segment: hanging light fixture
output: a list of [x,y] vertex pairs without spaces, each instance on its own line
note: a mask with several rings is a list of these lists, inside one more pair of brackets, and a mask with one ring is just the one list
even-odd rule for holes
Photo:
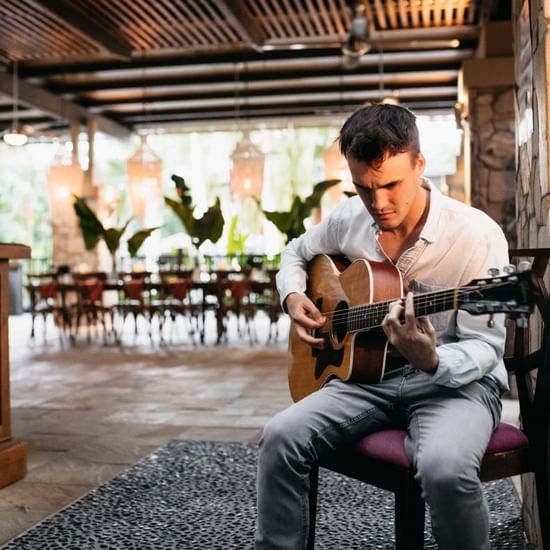
[[128,189],[131,203],[134,214],[139,221],[144,224],[153,222],[152,217],[156,219],[157,210],[160,210],[160,206],[162,195],[162,161],[147,143],[146,136],[142,134],[140,144],[135,153],[127,162],[127,173]]
[[18,120],[18,74],[17,67],[18,61],[14,59],[13,66],[13,78],[12,82],[13,90],[13,107],[12,126],[6,130],[3,136],[4,142],[12,146],[21,146],[26,144],[28,137],[19,125]]
[[[237,144],[231,155],[232,165],[230,180],[230,186],[231,192],[241,198],[250,197],[261,198],[264,175],[265,155],[251,140],[249,130],[244,130],[242,138]],[[236,82],[235,105],[235,109],[237,124],[239,121],[239,102],[240,104],[239,92],[238,69],[236,68],[235,78]]]
[[359,63],[360,57],[369,51],[371,47],[369,40],[370,34],[369,22],[366,13],[366,7],[363,0],[355,0],[349,2],[352,15],[352,20],[350,30],[347,38],[342,48],[342,54],[346,68],[355,68]]
[[49,168],[47,174],[47,187],[51,213],[52,221],[54,228],[54,235],[61,234],[65,235],[69,227],[75,226],[76,222],[75,214],[73,208],[74,196],[80,197],[83,195],[84,175],[74,151],[70,151],[66,145],[60,145],[55,155],[53,164]]
[[249,131],[245,130],[241,139],[237,144],[231,155],[231,159],[233,164],[231,172],[230,186],[232,193],[241,197],[254,197],[260,200],[263,186],[264,173],[265,155],[251,140]]
[[393,90],[391,95],[386,95],[384,84],[384,67],[383,50],[380,45],[379,56],[379,101],[384,104],[390,104],[399,105],[399,94],[398,90]]

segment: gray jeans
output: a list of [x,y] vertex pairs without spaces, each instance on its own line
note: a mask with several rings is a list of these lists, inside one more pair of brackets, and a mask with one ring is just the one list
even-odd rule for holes
[[488,534],[489,530],[488,511],[478,476],[479,466],[491,435],[499,422],[501,410],[500,394],[497,384],[488,378],[457,388],[439,386],[433,383],[430,374],[405,366],[386,375],[382,382],[374,385],[350,384],[335,380],[272,418],[265,427],[260,444],[257,485],[258,497],[258,516],[256,530],[256,549],[279,549],[298,550],[306,547],[309,524],[309,475],[311,467],[326,453],[351,444],[367,434],[389,427],[407,427],[406,450],[415,467],[423,495],[430,507],[433,533],[440,548],[444,550],[485,550],[489,548]]

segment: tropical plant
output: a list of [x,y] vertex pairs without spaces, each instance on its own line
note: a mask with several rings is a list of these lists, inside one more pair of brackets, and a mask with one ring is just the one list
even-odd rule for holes
[[297,237],[305,232],[305,227],[304,222],[311,214],[314,208],[320,207],[322,196],[327,190],[341,181],[340,179],[331,179],[322,181],[314,185],[312,193],[304,199],[298,196],[294,197],[290,210],[283,212],[276,212],[264,211],[266,218],[274,224],[280,232],[284,234],[287,242]]
[[193,214],[194,210],[190,193],[190,189],[186,184],[184,178],[174,174],[170,177],[174,181],[179,201],[166,196],[164,198],[165,202],[172,210],[180,220],[197,251],[206,240],[216,243],[220,238],[223,232],[224,222],[219,196],[216,200],[215,204],[209,207],[201,218],[195,218]]
[[[116,271],[116,254],[120,246],[121,238],[133,218],[129,218],[121,228],[105,228],[94,212],[89,206],[85,198],[75,196],[74,209],[78,218],[86,249],[91,250],[95,248],[99,242],[103,239],[111,255],[112,261],[112,271]],[[139,230],[127,240],[127,246],[129,254],[134,257],[143,243],[158,227],[154,227]]]
[[239,228],[239,218],[236,214],[230,220],[227,238],[227,253],[230,255],[240,254],[244,254],[246,240],[249,238],[249,234],[241,232]]

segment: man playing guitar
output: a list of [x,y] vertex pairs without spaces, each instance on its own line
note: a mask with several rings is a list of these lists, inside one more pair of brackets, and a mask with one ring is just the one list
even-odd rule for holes
[[349,445],[372,432],[391,427],[407,428],[406,451],[414,465],[423,495],[430,506],[433,534],[440,548],[462,550],[489,549],[489,520],[478,472],[489,438],[499,421],[501,410],[500,393],[508,388],[505,368],[502,359],[505,338],[504,315],[473,316],[464,311],[444,312],[428,317],[414,315],[413,294],[465,285],[475,278],[486,277],[490,268],[500,269],[508,263],[508,245],[498,225],[482,212],[445,196],[424,176],[425,160],[420,150],[415,116],[404,107],[377,103],[358,109],[343,125],[339,138],[340,148],[349,165],[357,195],[340,203],[331,215],[286,246],[277,278],[278,290],[293,323],[294,337],[315,352],[328,344],[321,331],[328,319],[306,294],[308,262],[320,254],[343,255],[352,261],[360,259],[393,265],[400,274],[406,295],[390,303],[380,325],[391,346],[382,379],[374,383],[348,382],[335,377],[270,420],[262,435],[258,468],[258,510],[256,549],[306,549],[309,525],[308,496],[310,467],[324,454]]

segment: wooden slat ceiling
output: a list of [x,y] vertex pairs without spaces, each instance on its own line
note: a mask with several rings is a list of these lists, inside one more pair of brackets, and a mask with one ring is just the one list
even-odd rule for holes
[[94,117],[100,129],[120,136],[137,128],[220,121],[240,117],[254,120],[338,114],[355,108],[367,100],[380,99],[382,95],[393,95],[412,109],[451,109],[456,101],[458,71],[462,61],[475,54],[481,22],[492,17],[506,17],[510,10],[505,0],[365,0],[366,13],[371,25],[371,51],[363,55],[357,68],[344,67],[341,50],[351,24],[351,12],[347,0],[0,0],[0,131],[11,124],[14,59],[18,61],[20,120],[42,134],[66,128],[70,120],[84,122]]

